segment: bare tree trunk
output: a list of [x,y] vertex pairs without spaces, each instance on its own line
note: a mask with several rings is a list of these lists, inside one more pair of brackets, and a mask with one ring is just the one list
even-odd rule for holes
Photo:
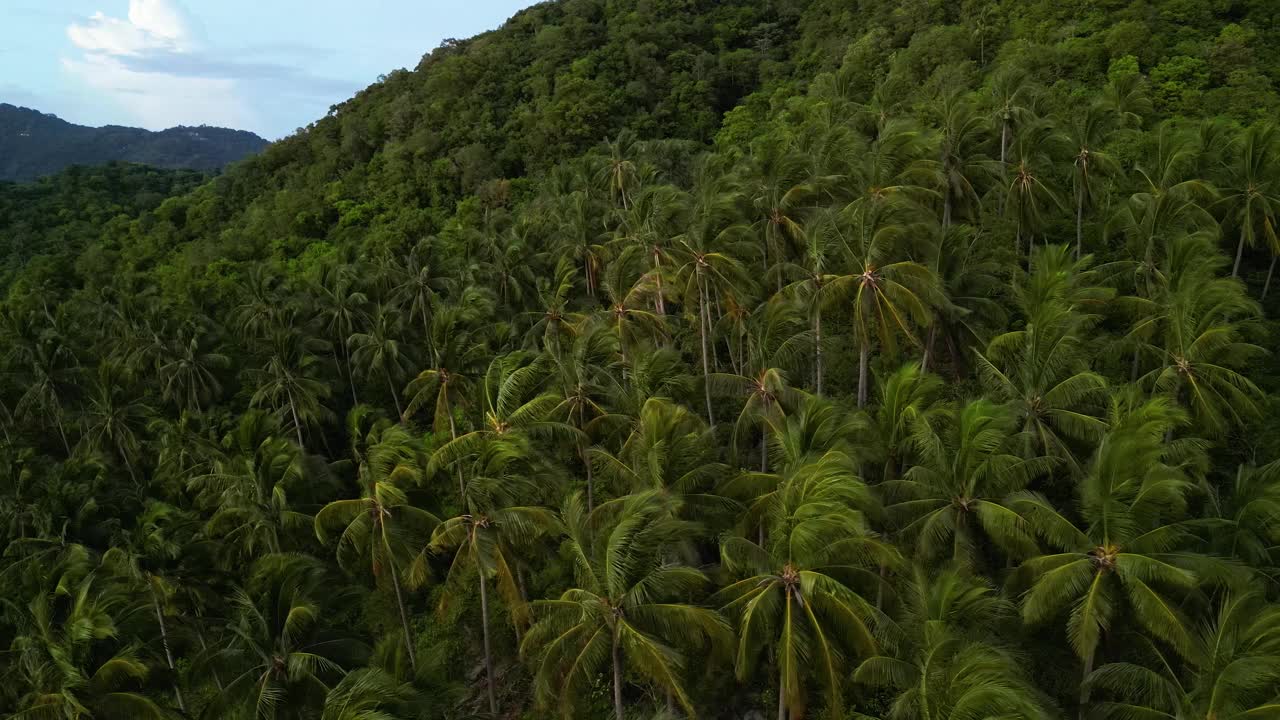
[[821,311],[820,307],[815,307],[815,319],[814,323],[815,335],[815,380],[816,394],[820,399],[823,394],[823,362],[822,339]]
[[1078,192],[1076,218],[1076,249],[1075,256],[1077,261],[1082,257],[1083,225],[1084,197],[1083,186]]
[[494,688],[494,675],[490,643],[488,615],[487,584],[485,574],[482,568],[477,568],[480,580],[480,588],[482,619],[482,633],[485,664],[488,702],[491,715],[497,716],[497,707]]
[[867,339],[864,338],[859,351],[858,409],[865,408],[867,400],[868,390],[867,386],[868,378],[869,350]]
[[[1009,130],[1009,123],[1007,117],[1002,122],[1001,142],[1000,165],[1000,170],[1002,186],[1006,186],[1005,180],[1007,179],[1007,154]],[[1005,211],[1005,199],[1002,192],[999,196],[998,206],[1000,215],[1003,216]]]
[[1237,278],[1239,274],[1239,270],[1241,263],[1245,242],[1245,236],[1243,230],[1238,243],[1237,251],[1235,255],[1234,263],[1232,273],[1232,278]]
[[397,413],[397,417],[403,417],[403,411],[399,402],[396,390],[388,369],[384,368],[384,374]]
[[1090,696],[1090,687],[1087,682],[1093,670],[1095,649],[1090,651],[1084,661],[1079,696],[1079,715],[1082,720],[1088,715],[1088,704]]
[[[781,667],[781,662],[780,660],[778,694],[777,720],[787,720],[787,713],[785,693],[785,674]],[[787,601],[790,602],[790,597]]]
[[407,616],[406,606],[403,598],[397,571],[394,562],[390,562],[392,580],[402,626],[404,644],[409,658],[412,669],[416,676],[417,667],[413,639]]
[[656,284],[656,293],[655,308],[658,315],[665,315],[665,305],[663,295],[663,286],[662,282],[660,256],[656,246],[653,250],[653,261],[654,273]]
[[1261,295],[1261,299],[1265,300],[1267,296],[1277,262],[1277,259],[1280,255],[1274,255],[1274,253],[1272,258]]
[[[168,638],[167,627],[157,592],[154,586],[150,586],[154,608],[161,634],[162,644],[165,654],[168,668],[173,675],[173,687],[176,701],[180,710],[185,714],[186,710],[184,700],[179,686],[173,657]],[[150,585],[150,578],[147,583]]]
[[353,403],[353,407],[359,404],[354,378],[349,348],[346,342],[341,342],[342,345],[349,386]]
[[709,427],[714,429],[715,424],[709,382],[709,365],[707,331],[707,319],[706,295],[700,267],[697,275],[699,295],[699,301],[701,358],[702,362],[704,379],[704,393]]
[[[225,691],[225,687],[215,667],[210,669],[215,685],[220,692]],[[197,630],[196,635],[201,647],[202,652],[207,652],[208,648],[207,644],[204,638],[203,633],[199,628],[197,620]]]
[[303,441],[302,427],[297,414],[296,407],[291,390],[287,390],[287,395],[291,414],[295,427],[298,446],[300,450],[305,450],[305,445]]
[[616,720],[624,720],[624,709],[622,699],[622,684],[623,680],[621,651],[616,627],[613,634],[612,653],[613,687],[613,695]]
[[928,372],[931,360],[933,359],[933,349],[935,344],[937,328],[936,322],[930,324],[930,327],[927,336],[921,363],[921,371]]

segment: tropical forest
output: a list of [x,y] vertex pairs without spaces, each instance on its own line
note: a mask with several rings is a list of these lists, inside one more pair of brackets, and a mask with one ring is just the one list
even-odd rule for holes
[[551,0],[523,10],[495,31],[443,43],[412,69],[392,71],[311,124],[218,173],[111,163],[0,187],[0,718],[65,720],[766,719],[789,720],[1260,720],[1280,717],[1280,101],[1280,5],[1270,0]]

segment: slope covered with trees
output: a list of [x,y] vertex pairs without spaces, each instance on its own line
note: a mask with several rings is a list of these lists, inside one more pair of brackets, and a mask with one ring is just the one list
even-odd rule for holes
[[0,103],[0,181],[28,181],[55,173],[73,165],[94,166],[114,162],[133,162],[162,168],[215,171],[262,150],[269,143],[253,133],[216,127],[176,127],[157,132],[122,126],[90,127],[76,125],[36,110]]
[[[199,187],[156,202],[120,203],[96,238],[44,244],[6,286],[0,402],[0,527],[6,546],[0,566],[0,713],[21,718],[253,718],[672,717],[885,718],[1264,718],[1280,716],[1280,469],[1272,334],[1280,184],[1273,8],[1267,3],[1086,3],[1067,13],[1041,3],[563,2],[534,6],[494,33],[438,48],[414,72],[395,72],[305,130]],[[69,174],[45,182],[72,225],[105,204]]]

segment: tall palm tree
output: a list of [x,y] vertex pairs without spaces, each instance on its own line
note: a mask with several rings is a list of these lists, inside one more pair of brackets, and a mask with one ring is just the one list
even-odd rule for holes
[[518,504],[533,494],[532,472],[508,437],[491,441],[474,462],[472,472],[462,496],[463,513],[442,521],[433,531],[430,545],[415,562],[413,577],[416,585],[425,577],[427,554],[454,553],[446,582],[446,591],[442,604],[459,596],[467,578],[474,573],[478,581],[487,699],[490,713],[496,716],[499,710],[494,688],[495,674],[490,639],[489,602],[488,592],[490,577],[496,578],[499,589],[518,625],[525,621],[524,598],[518,584],[514,550],[527,545],[541,535],[557,533],[559,523],[553,511],[543,507]]
[[369,320],[367,310],[369,299],[357,286],[354,269],[346,265],[328,270],[310,294],[315,298],[317,317],[320,327],[331,344],[341,349],[342,372],[346,375],[351,394],[353,406],[360,404],[355,383],[349,338],[357,332],[357,328],[365,327]]
[[537,621],[523,640],[521,653],[536,662],[535,690],[538,701],[545,706],[557,705],[566,717],[572,716],[585,687],[605,669],[610,668],[615,719],[624,720],[624,687],[628,673],[666,690],[691,717],[695,711],[682,678],[688,651],[706,653],[707,648],[728,643],[727,625],[714,611],[688,603],[688,598],[709,585],[702,571],[666,560],[669,545],[684,541],[694,529],[687,522],[672,518],[665,500],[653,492],[631,495],[618,505],[599,507],[588,515],[579,494],[570,498],[562,514],[568,537],[565,548],[572,555],[575,582],[556,599],[534,601],[533,608]]
[[299,448],[305,448],[303,433],[306,426],[316,424],[327,418],[331,412],[322,404],[330,395],[328,385],[319,379],[320,361],[319,353],[326,349],[326,343],[307,335],[287,323],[273,329],[268,340],[268,351],[262,367],[249,371],[256,388],[249,403],[255,407],[269,406],[294,430]]
[[[732,580],[711,599],[737,623],[738,639],[735,665],[739,680],[752,678],[762,653],[772,649],[778,676],[778,720],[801,717],[807,704],[806,675],[812,674],[825,692],[828,711],[839,716],[842,700],[841,685],[847,654],[868,656],[877,653],[876,631],[885,619],[859,592],[879,584],[875,566],[897,562],[894,550],[874,537],[858,507],[866,502],[862,485],[845,472],[800,472],[776,492],[767,507],[768,541],[766,547],[741,537],[727,537],[721,544],[722,565]],[[814,469],[832,466],[820,460]]]
[[1101,309],[1114,292],[1097,284],[1096,274],[1089,270],[1090,258],[1074,261],[1067,246],[1046,246],[1034,252],[1027,284],[1016,291],[1026,321],[1023,329],[1010,331],[993,338],[984,352],[975,353],[979,374],[998,400],[1013,403],[1021,419],[1024,453],[1049,455],[1066,461],[1075,470],[1078,466],[1073,443],[1096,440],[1106,425],[1099,416],[1107,383],[1103,377],[1091,371],[1087,361],[1091,353],[1086,340],[1099,319],[1095,311]]
[[374,374],[381,374],[384,378],[398,417],[403,414],[399,398],[400,379],[404,371],[405,356],[401,349],[399,338],[404,330],[399,311],[385,305],[377,308],[373,314],[372,321],[366,332],[359,332],[350,336],[348,343],[352,349],[351,361],[360,366],[371,379]]
[[878,340],[881,353],[894,354],[899,336],[919,345],[914,329],[929,322],[929,307],[940,302],[936,275],[926,266],[909,258],[905,250],[911,234],[919,230],[918,206],[904,198],[895,198],[883,207],[867,203],[853,209],[849,228],[842,232],[849,259],[850,272],[832,279],[825,287],[831,302],[840,301],[851,307],[853,328],[859,351],[857,403],[859,408],[865,407],[869,392],[869,364],[872,342]]
[[886,716],[891,720],[948,720],[973,717],[1047,718],[1052,716],[1024,671],[1023,660],[998,641],[1001,625],[1012,619],[1016,611],[1012,604],[995,594],[983,580],[948,567],[938,573],[917,565],[905,587],[902,617],[888,634],[891,653],[865,659],[852,675],[857,682],[893,689],[897,693]]
[[[1239,235],[1231,277],[1238,277],[1245,246],[1252,248],[1264,241],[1274,257],[1280,254],[1280,240],[1276,226],[1280,209],[1280,128],[1268,121],[1252,125],[1237,136],[1232,144],[1233,160],[1227,167],[1227,175],[1220,202],[1226,205],[1229,218]],[[1268,273],[1268,289],[1274,265],[1274,261]]]
[[209,717],[227,716],[240,708],[263,720],[315,717],[330,690],[347,668],[362,660],[368,649],[326,626],[326,611],[342,599],[342,592],[335,593],[323,566],[312,557],[291,555],[275,555],[263,557],[253,567],[246,587],[235,591],[231,599],[233,614],[230,623],[231,641],[224,646],[213,648],[197,665],[231,670],[230,681],[204,712]]
[[1102,102],[1088,106],[1084,112],[1077,114],[1066,130],[1066,140],[1074,153],[1073,162],[1074,171],[1072,177],[1076,210],[1076,236],[1075,256],[1078,261],[1082,257],[1085,214],[1095,204],[1097,197],[1096,179],[1117,175],[1120,171],[1119,161],[1105,148],[1113,126],[1112,121],[1114,116]]
[[363,668],[349,673],[327,694],[320,720],[395,720],[414,717],[412,709],[419,696],[412,684],[399,682],[385,671],[375,668]]
[[1209,621],[1196,628],[1185,672],[1178,672],[1179,661],[1151,639],[1140,634],[1134,639],[1142,657],[1139,662],[1119,662],[1101,666],[1088,678],[1089,686],[1107,691],[1108,699],[1097,704],[1096,715],[1103,718],[1266,718],[1280,715],[1280,696],[1275,689],[1280,681],[1280,607],[1266,602],[1259,591],[1225,595]]
[[[412,668],[416,673],[417,665],[414,643],[402,590],[404,569],[415,550],[425,544],[430,532],[439,521],[430,513],[411,504],[407,496],[407,487],[421,482],[421,467],[425,462],[425,456],[419,444],[404,427],[383,420],[375,422],[363,438],[359,438],[356,456],[358,485],[361,489],[361,498],[336,500],[324,506],[314,517],[315,533],[323,543],[332,532],[339,533],[336,553],[339,566],[350,572],[359,562],[369,562],[375,583],[387,572],[396,600],[402,627],[404,646]],[[356,407],[349,415],[348,428],[355,437],[362,429],[362,416],[369,412],[366,407]]]
[[915,539],[917,557],[934,558],[948,551],[955,563],[975,566],[987,554],[989,545],[1011,558],[1024,558],[1036,553],[1037,545],[1031,529],[1010,503],[1010,498],[1051,465],[1047,457],[1022,458],[1010,452],[1016,427],[1016,417],[1010,409],[979,398],[944,416],[935,415],[932,422],[916,422],[911,441],[917,461],[899,480],[888,480],[880,485],[887,496],[897,501],[886,509],[891,518],[896,518],[905,539]]
[[[1139,403],[1126,397],[1115,400],[1109,430],[1100,442],[1078,491],[1079,521],[1073,521],[1036,494],[1023,495],[1014,505],[1043,538],[1061,551],[1024,561],[1020,571],[1033,580],[1022,601],[1024,621],[1034,625],[1065,616],[1067,640],[1083,663],[1083,679],[1091,676],[1104,634],[1124,628],[1116,623],[1123,608],[1136,627],[1165,643],[1183,658],[1194,652],[1193,624],[1176,601],[1204,583],[1225,581],[1229,576],[1221,564],[1192,550],[1192,531],[1181,523],[1193,484],[1187,473],[1196,469],[1196,442],[1165,439],[1176,428],[1186,424],[1188,417],[1166,398],[1158,397]],[[1089,685],[1082,682],[1079,701],[1083,712],[1089,700]]]

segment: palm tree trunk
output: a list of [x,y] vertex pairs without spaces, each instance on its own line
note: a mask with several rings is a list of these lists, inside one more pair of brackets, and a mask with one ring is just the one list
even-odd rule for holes
[[[1007,165],[1007,155],[1009,128],[1009,122],[1006,117],[1002,122],[1001,141],[1000,164],[1000,170],[1002,185],[1005,185],[1004,181],[1007,177],[1006,167]],[[1003,216],[1005,211],[1005,201],[1004,194],[1000,192],[998,204],[1000,216]]]
[[168,638],[167,627],[157,593],[154,586],[150,586],[153,604],[161,634],[162,644],[164,650],[169,671],[174,675],[173,686],[176,701],[180,710],[185,714],[186,710],[184,700],[177,679],[174,661]]
[[864,338],[859,351],[858,401],[858,408],[861,409],[866,407],[868,388],[867,389],[868,376],[869,352],[868,341]]
[[930,364],[933,354],[933,350],[936,338],[937,326],[936,322],[930,324],[930,327],[927,336],[921,363],[921,368],[922,372],[928,372]]
[[655,308],[658,315],[665,315],[665,305],[663,297],[663,287],[662,283],[660,255],[656,247],[653,250],[653,263],[656,286],[656,291]]
[[1273,273],[1277,263],[1277,259],[1280,255],[1273,254],[1273,258],[1272,258],[1261,295],[1261,299],[1265,300],[1267,296],[1273,275]]
[[396,390],[388,369],[384,368],[384,375],[386,379],[389,390],[391,394],[398,418],[403,418],[403,412],[397,396]]
[[55,419],[55,423],[58,429],[60,438],[67,456],[70,457],[72,453],[69,444],[61,418],[59,413]]
[[823,394],[823,373],[822,340],[821,311],[820,307],[815,307],[815,317],[814,321],[815,337],[815,384],[816,394],[820,399]]
[[613,632],[612,655],[613,687],[613,696],[616,720],[624,720],[624,709],[622,699],[622,663],[621,650],[616,627]]
[[412,669],[416,675],[417,667],[413,639],[407,616],[407,612],[394,562],[390,562],[392,580],[401,621],[405,647],[409,658]]
[[299,450],[305,450],[305,445],[303,441],[302,427],[297,414],[296,407],[291,390],[287,390],[287,396],[291,414],[295,427]]
[[781,662],[779,672],[778,697],[777,720],[787,720],[787,712],[785,694],[785,674],[781,667]]
[[1082,187],[1078,192],[1076,216],[1076,249],[1075,256],[1077,261],[1081,258],[1082,252],[1083,224],[1084,198],[1084,192]]
[[1095,649],[1090,651],[1084,660],[1078,703],[1079,703],[1079,715],[1082,720],[1087,716],[1088,704],[1090,696],[1090,687],[1087,682],[1093,670]]
[[342,345],[344,353],[346,368],[350,391],[352,396],[353,406],[359,405],[356,387],[355,385],[352,365],[350,355],[350,351],[347,343],[343,342]]
[[[225,691],[225,687],[215,667],[210,669],[215,685],[220,693]],[[207,652],[208,648],[207,644],[204,638],[203,633],[199,628],[199,622],[197,619],[197,628],[196,635],[201,647],[202,652]]]
[[1235,256],[1232,273],[1232,278],[1237,278],[1239,274],[1239,270],[1242,258],[1243,251],[1245,243],[1245,235],[1242,230],[1238,244],[1237,251]]
[[497,707],[494,688],[494,676],[490,643],[488,616],[487,585],[485,574],[482,568],[477,568],[478,572],[481,601],[482,621],[482,631],[488,702],[491,715],[497,716]]
[[714,429],[715,424],[709,384],[709,365],[707,331],[707,318],[706,295],[700,267],[697,276],[699,295],[699,308],[700,322],[699,329],[704,380],[704,393],[709,427]]

